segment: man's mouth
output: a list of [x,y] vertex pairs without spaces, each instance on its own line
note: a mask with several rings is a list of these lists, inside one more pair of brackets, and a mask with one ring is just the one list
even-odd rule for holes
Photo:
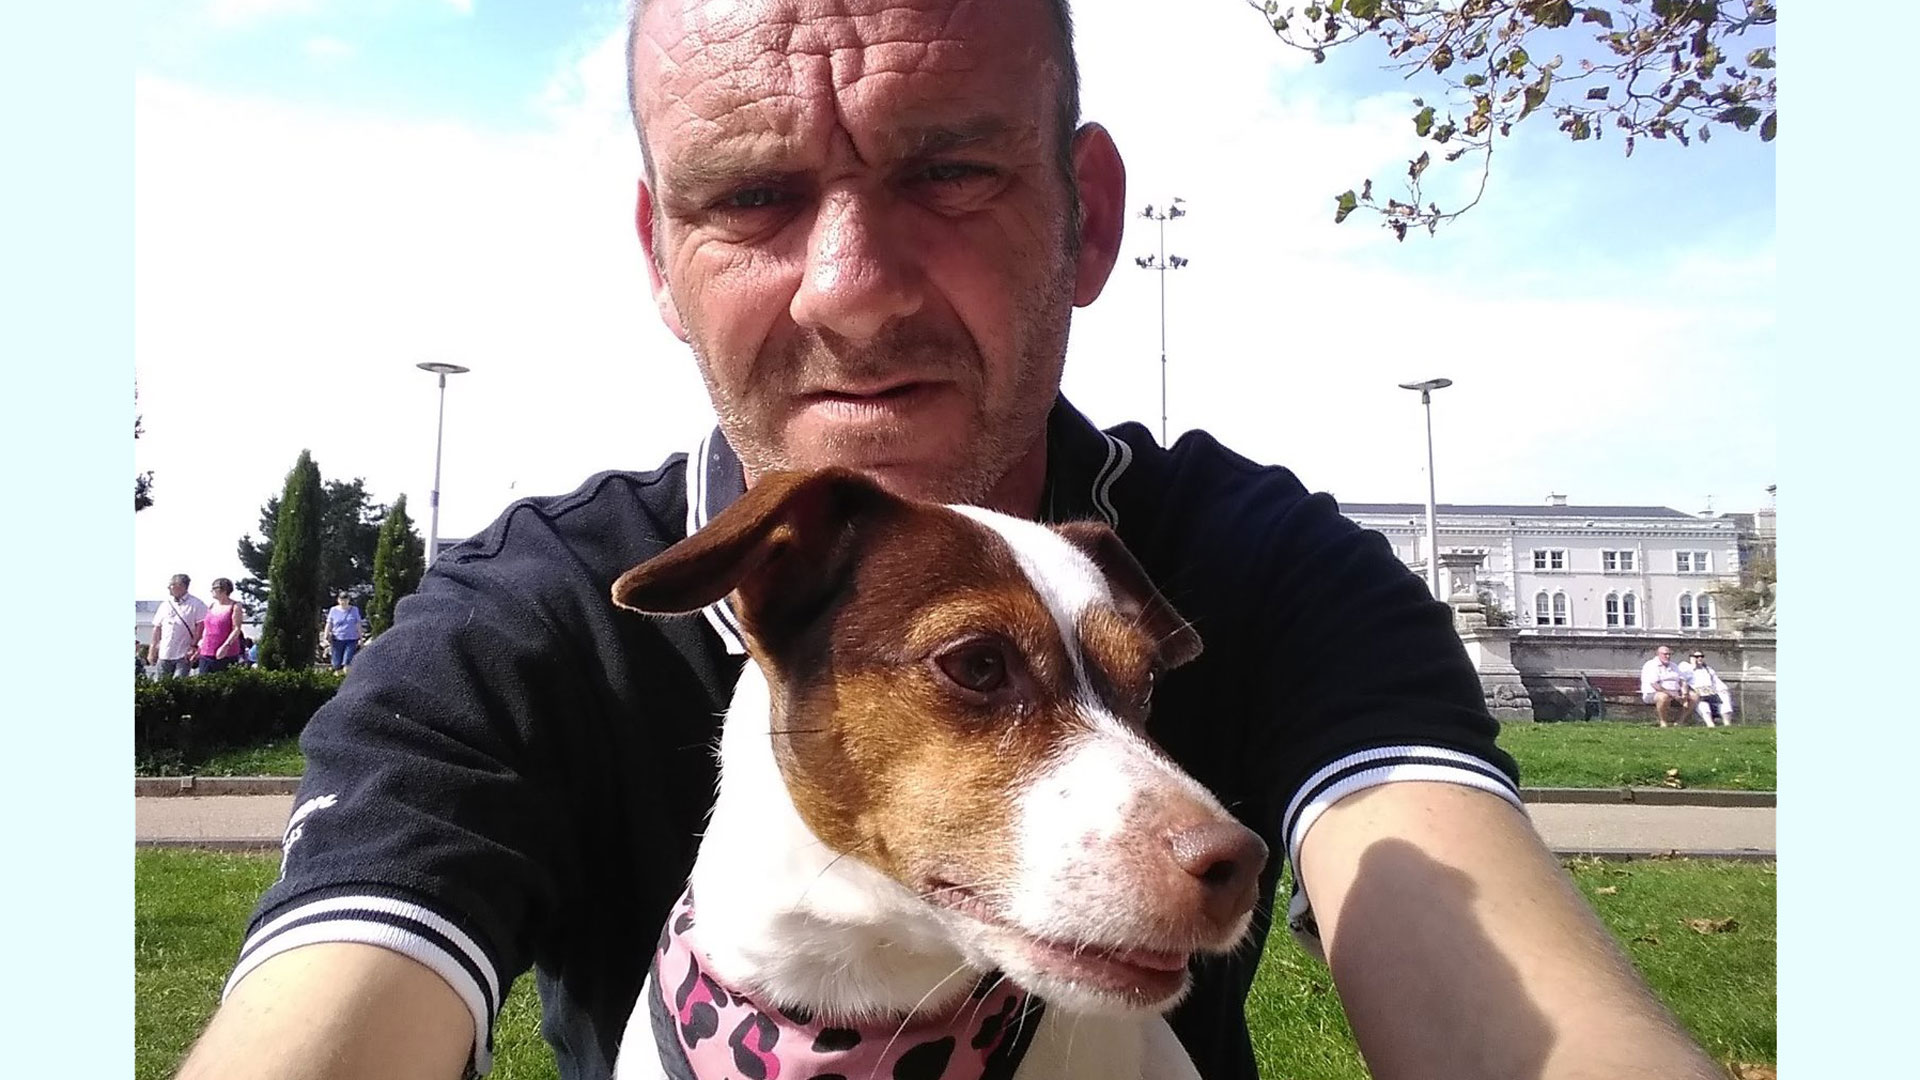
[[803,399],[812,402],[849,405],[884,404],[904,401],[931,388],[933,384],[923,381],[910,380],[885,383],[845,385],[818,389],[802,394]]

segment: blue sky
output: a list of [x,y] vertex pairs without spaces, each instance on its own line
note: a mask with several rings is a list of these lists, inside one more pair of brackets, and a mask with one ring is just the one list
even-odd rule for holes
[[[404,493],[421,517],[432,478],[434,387],[415,361],[446,358],[475,368],[448,388],[442,534],[476,531],[515,496],[567,490],[601,467],[649,468],[710,424],[690,359],[653,316],[630,223],[638,156],[625,118],[619,5],[435,0],[204,0],[141,7],[136,95],[136,367],[147,434],[135,447],[140,468],[156,470],[158,505],[136,517],[136,595],[152,595],[169,572],[238,576],[233,547],[303,447],[330,477],[363,476],[382,502]],[[1081,2],[1078,13],[1087,116],[1108,124],[1128,161],[1132,205],[1185,196],[1192,213],[1169,229],[1169,248],[1193,260],[1168,280],[1169,406],[1172,431],[1205,427],[1248,456],[1292,466],[1309,485],[1357,502],[1423,498],[1425,454],[1417,400],[1394,383],[1444,374],[1457,384],[1435,397],[1436,467],[1442,501],[1531,503],[1557,491],[1577,502],[1752,510],[1775,479],[1774,148],[1731,134],[1690,150],[1644,141],[1628,161],[1617,143],[1569,145],[1540,117],[1501,150],[1484,204],[1436,237],[1395,243],[1361,215],[1334,227],[1331,197],[1371,175],[1383,196],[1419,146],[1408,122],[1414,91],[1355,52],[1316,65],[1276,43],[1240,0]],[[1065,389],[1098,422],[1159,418],[1158,283],[1131,263],[1155,238],[1137,218],[1105,297],[1076,316]],[[243,451],[215,469],[207,440],[238,412]],[[270,392],[291,402],[275,424],[245,399]],[[1438,182],[1466,183],[1464,162]]]

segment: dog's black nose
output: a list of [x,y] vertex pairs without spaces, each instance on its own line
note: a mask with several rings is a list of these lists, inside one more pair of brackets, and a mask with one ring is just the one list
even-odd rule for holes
[[1259,836],[1243,826],[1232,822],[1211,822],[1182,829],[1171,834],[1169,840],[1173,860],[1200,885],[1204,910],[1209,919],[1220,925],[1230,924],[1252,909],[1257,898],[1259,876],[1268,856],[1268,848]]

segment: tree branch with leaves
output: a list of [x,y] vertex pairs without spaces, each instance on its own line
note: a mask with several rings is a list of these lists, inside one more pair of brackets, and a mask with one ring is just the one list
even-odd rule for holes
[[[1582,5],[1560,0],[1319,0],[1301,9],[1266,0],[1248,0],[1283,43],[1325,61],[1328,50],[1371,39],[1386,46],[1390,69],[1441,88],[1413,100],[1414,134],[1435,145],[1408,162],[1404,198],[1375,199],[1372,178],[1336,197],[1335,223],[1364,208],[1380,215],[1382,225],[1403,241],[1409,229],[1424,228],[1430,233],[1474,207],[1485,193],[1495,149],[1522,122],[1540,113],[1556,117],[1560,131],[1572,141],[1601,140],[1612,130],[1630,157],[1638,139],[1709,142],[1717,129],[1753,133],[1769,143],[1777,133],[1774,27],[1778,6],[1770,0],[1612,0]],[[1471,199],[1445,210],[1423,190],[1436,152],[1449,164],[1471,155],[1482,171]],[[1584,33],[1595,42],[1597,59],[1583,58],[1569,68],[1562,54],[1549,50]],[[1753,42],[1755,32],[1764,32],[1766,43]]]

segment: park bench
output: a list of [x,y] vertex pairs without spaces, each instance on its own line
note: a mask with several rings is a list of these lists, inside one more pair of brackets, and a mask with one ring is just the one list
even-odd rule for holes
[[1642,705],[1639,676],[1633,675],[1603,674],[1589,674],[1582,671],[1579,676],[1583,686],[1582,716],[1586,720],[1606,719],[1606,706],[1611,703],[1617,705]]

